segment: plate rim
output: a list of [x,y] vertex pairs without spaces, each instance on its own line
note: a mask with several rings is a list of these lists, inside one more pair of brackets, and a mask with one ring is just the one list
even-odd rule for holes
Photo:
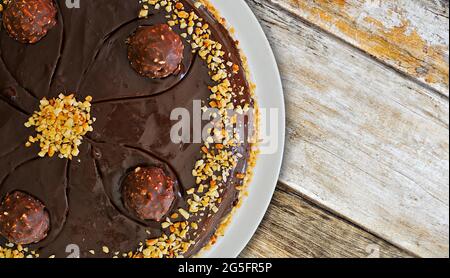
[[[261,25],[253,12],[244,0],[235,0],[231,5],[229,0],[209,0],[214,7],[218,10],[221,16],[225,18],[228,27],[233,27],[234,31],[233,37],[239,41],[243,55],[247,58],[251,81],[256,84],[255,96],[260,109],[265,108],[260,105],[270,96],[262,94],[257,80],[258,76],[262,74],[260,69],[257,69],[256,65],[265,62],[266,69],[268,68],[271,73],[273,84],[276,89],[277,105],[280,110],[278,122],[278,135],[279,147],[277,152],[269,157],[263,158],[264,154],[258,155],[252,181],[248,185],[249,196],[245,197],[242,205],[233,216],[230,225],[226,228],[225,235],[217,240],[217,243],[208,250],[203,251],[199,257],[226,258],[233,258],[238,257],[253,237],[261,223],[271,202],[276,188],[282,165],[284,152],[286,119],[285,113],[285,100],[281,77],[277,62],[273,51],[266,35]],[[244,232],[238,232],[238,224],[248,217],[249,210],[255,208],[254,200],[256,196],[252,196],[257,178],[258,170],[264,166],[262,161],[266,161],[271,160],[272,170],[265,179],[268,179],[266,191],[262,197],[265,197],[263,202],[256,206],[257,210],[250,223],[244,230]],[[265,56],[258,56],[259,63],[251,58],[254,52],[248,45],[249,36],[243,34],[245,30],[252,30],[252,37],[257,39],[258,48],[263,49]],[[237,23],[245,17],[245,21],[248,25],[244,27]]]

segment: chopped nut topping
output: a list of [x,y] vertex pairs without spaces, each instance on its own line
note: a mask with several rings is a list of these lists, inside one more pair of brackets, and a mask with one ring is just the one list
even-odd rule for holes
[[14,244],[10,243],[9,243],[5,245],[5,247],[0,246],[0,258],[37,258],[40,256],[34,251],[29,251],[28,247],[23,247],[20,245],[15,246]]
[[[187,209],[179,208],[161,223],[161,228],[165,230],[162,235],[155,238],[151,238],[140,244],[137,250],[120,254],[125,258],[181,258],[195,242],[202,217],[210,217],[219,211],[218,207],[222,200],[223,186],[231,177],[239,159],[243,155],[234,153],[230,150],[239,144],[235,134],[227,128],[236,124],[236,118],[228,116],[227,110],[233,109],[239,114],[247,112],[250,108],[248,103],[234,107],[233,96],[238,93],[242,94],[244,88],[234,88],[230,81],[230,77],[241,70],[239,66],[228,60],[230,54],[222,50],[222,45],[210,38],[211,32],[209,26],[193,11],[186,10],[183,4],[176,0],[140,0],[143,4],[138,16],[140,18],[147,18],[150,14],[150,5],[155,10],[168,13],[166,17],[169,26],[176,26],[184,31],[180,35],[192,47],[193,53],[197,53],[207,64],[211,78],[216,84],[210,87],[211,95],[207,102],[210,108],[217,108],[221,122],[209,131],[212,135],[206,141],[201,148],[202,157],[195,164],[192,174],[196,179],[196,185],[188,190]],[[222,235],[227,222],[229,222],[230,216],[225,219],[219,226],[216,234],[211,237],[210,243],[214,244],[218,236]],[[42,111],[34,118],[32,117],[26,125],[36,125],[37,120],[42,117]],[[244,185],[248,178],[245,173],[236,173],[234,177],[244,180]],[[43,136],[29,139],[28,146],[37,141],[42,142]],[[94,122],[90,119],[89,108],[81,112],[86,112],[89,126]],[[193,6],[199,10],[203,5],[202,0],[198,0]],[[46,148],[44,143],[44,147],[40,153],[50,155],[50,147]],[[43,128],[35,129],[39,132],[46,129],[46,121],[42,121]],[[105,246],[101,249],[105,255],[109,253],[109,248]],[[92,127],[80,135],[79,139],[89,131],[92,131]],[[234,186],[238,190],[242,190],[244,186]],[[180,222],[174,222],[180,220],[180,215],[185,220]],[[50,104],[45,105],[41,104],[41,110]],[[114,258],[118,257],[119,253],[115,252]],[[209,107],[204,106],[201,110],[205,110]],[[188,234],[190,230],[194,230],[192,234]],[[90,254],[96,254],[91,249]],[[139,173],[140,168],[134,170]],[[77,143],[71,146],[78,147]],[[221,143],[216,143],[218,139]]]
[[93,131],[92,125],[95,119],[90,116],[92,96],[85,97],[85,102],[77,101],[73,94],[66,96],[60,93],[59,97],[48,100],[44,97],[40,102],[39,110],[34,113],[24,125],[29,128],[34,126],[37,133],[35,137],[30,136],[25,146],[29,147],[34,143],[39,143],[41,151],[37,154],[41,157],[47,156],[52,157],[57,154],[59,158],[66,158],[71,159],[79,154],[79,146],[81,145],[83,137],[88,132]]
[[[162,7],[168,13],[167,17],[169,26],[177,26],[184,31],[181,35],[192,48],[208,66],[211,79],[216,82],[215,86],[210,87],[211,93],[209,101],[209,107],[218,109],[221,121],[217,127],[210,132],[215,136],[209,137],[201,148],[202,158],[196,162],[192,174],[196,179],[196,186],[188,190],[188,211],[179,207],[178,212],[186,221],[182,222],[172,223],[169,218],[161,224],[162,229],[170,231],[169,235],[164,234],[158,238],[147,240],[145,248],[132,256],[135,257],[153,258],[172,257],[181,257],[196,241],[188,238],[189,229],[198,230],[198,222],[188,219],[197,219],[206,215],[210,216],[219,211],[218,206],[222,202],[221,194],[223,189],[218,190],[230,178],[237,163],[239,156],[232,152],[231,148],[240,144],[233,133],[229,134],[227,127],[233,126],[236,122],[236,118],[231,118],[227,113],[227,109],[235,109],[235,111],[243,113],[244,107],[240,106],[234,107],[233,100],[233,90],[243,90],[243,88],[233,88],[229,78],[233,74],[237,74],[240,70],[239,66],[228,60],[229,55],[222,49],[222,45],[210,38],[211,32],[209,26],[193,11],[186,10],[183,4],[176,0],[141,0],[144,4],[140,14],[148,14],[148,6],[152,6],[156,11]],[[199,0],[194,5],[197,10],[204,4]],[[245,179],[245,174],[239,172],[238,179]],[[175,220],[179,217],[173,214],[171,218]],[[212,144],[218,140],[220,144]]]
[[180,208],[179,211],[182,216],[186,219],[189,219],[190,216],[188,212],[187,212],[183,209]]

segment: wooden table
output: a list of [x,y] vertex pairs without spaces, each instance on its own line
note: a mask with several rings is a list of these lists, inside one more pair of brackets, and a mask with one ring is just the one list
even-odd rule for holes
[[265,30],[278,61],[285,92],[287,112],[287,141],[284,161],[278,187],[268,213],[254,238],[240,256],[249,257],[449,257],[449,2],[443,0],[246,0]]

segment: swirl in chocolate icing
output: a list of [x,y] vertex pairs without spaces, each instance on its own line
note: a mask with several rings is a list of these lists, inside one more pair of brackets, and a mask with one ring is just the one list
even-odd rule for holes
[[[25,45],[11,39],[3,28],[0,33],[0,200],[10,192],[18,190],[31,194],[45,204],[50,217],[51,227],[45,240],[28,247],[45,256],[66,257],[65,249],[68,244],[79,244],[82,258],[93,256],[88,250],[101,250],[101,246],[108,246],[111,254],[96,252],[95,257],[110,256],[115,252],[126,252],[136,250],[140,243],[167,232],[158,221],[141,219],[132,214],[125,208],[120,189],[121,182],[128,172],[140,166],[160,167],[178,183],[174,188],[175,199],[168,214],[174,216],[178,207],[188,211],[187,192],[196,184],[192,172],[195,163],[201,156],[201,144],[173,143],[170,139],[170,130],[173,123],[170,119],[170,113],[173,109],[182,107],[192,112],[192,100],[208,101],[211,92],[208,87],[216,85],[210,78],[208,66],[193,54],[191,45],[183,39],[184,53],[179,72],[162,79],[153,79],[142,77],[131,68],[128,60],[126,40],[138,26],[162,24],[167,22],[164,12],[151,10],[148,18],[142,19],[137,18],[141,6],[138,1],[100,0],[83,2],[80,9],[66,9],[63,0],[57,0],[56,4],[58,11],[58,24],[40,41],[33,45]],[[23,146],[29,134],[23,124],[33,110],[37,109],[38,99],[55,97],[62,92],[76,92],[80,99],[92,94],[94,101],[92,113],[97,119],[94,129],[80,149],[80,154],[71,162],[55,158],[37,158],[38,146],[27,149]],[[250,146],[247,142],[229,151],[242,155],[229,179],[221,185],[221,201],[216,213],[195,216],[192,220],[200,223],[200,228],[190,230],[186,236],[196,240],[184,256],[190,256],[198,252],[210,240],[222,218],[229,213],[235,203],[239,193],[236,187],[243,182],[234,174],[246,172]],[[204,7],[198,8],[189,0],[182,0],[185,10],[194,10],[209,25],[212,38],[221,43],[229,61],[243,68],[239,51],[229,33]],[[234,88],[243,88],[242,93],[233,96],[233,102],[253,105],[245,74],[242,70],[229,77]],[[175,25],[173,29],[178,35],[184,32]],[[6,243],[5,239],[0,239],[0,247]]]

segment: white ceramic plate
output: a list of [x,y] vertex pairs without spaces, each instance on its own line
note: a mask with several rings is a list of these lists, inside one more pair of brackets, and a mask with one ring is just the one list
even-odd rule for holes
[[[201,257],[226,258],[237,257],[245,247],[257,229],[267,210],[277,183],[281,166],[284,146],[285,126],[285,115],[283,91],[276,61],[268,41],[258,21],[244,0],[209,0],[235,30],[235,38],[240,41],[240,46],[247,58],[252,80],[257,85],[256,96],[261,110],[273,108],[278,110],[276,131],[272,125],[270,133],[276,132],[278,144],[276,151],[270,154],[260,154],[254,172],[254,176],[248,190],[249,194],[233,218],[231,225],[227,228],[225,236],[220,238],[210,250],[202,253]],[[275,115],[270,113],[273,120]]]

